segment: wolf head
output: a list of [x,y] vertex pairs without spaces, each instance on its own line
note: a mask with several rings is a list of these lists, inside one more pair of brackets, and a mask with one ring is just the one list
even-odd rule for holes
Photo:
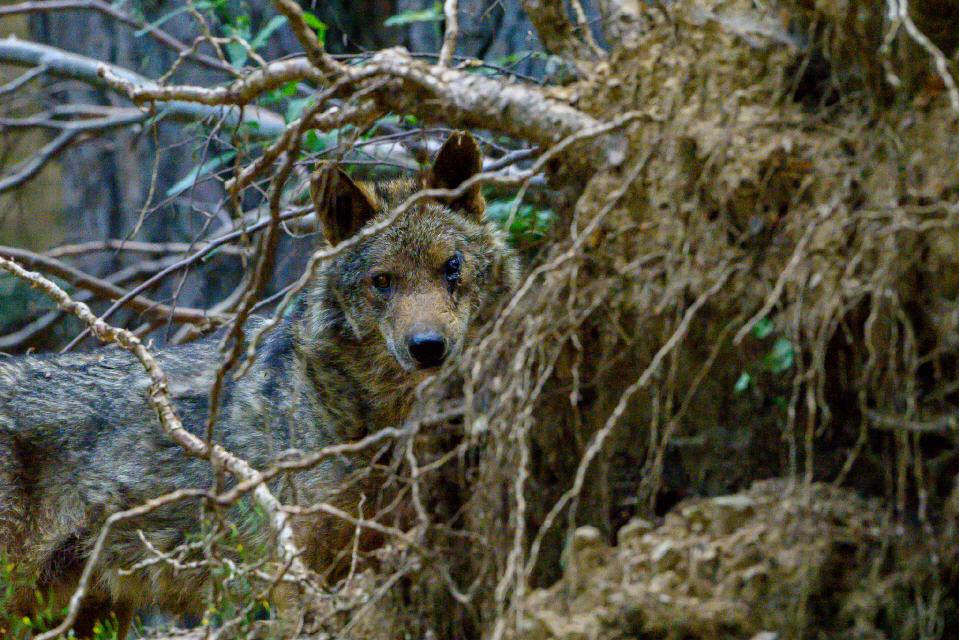
[[[483,220],[485,201],[477,185],[455,198],[421,200],[384,229],[360,240],[322,267],[317,285],[324,309],[317,322],[337,324],[352,339],[365,344],[379,342],[390,359],[407,373],[433,369],[459,355],[486,306],[515,287],[518,275],[518,261],[498,230]],[[340,169],[324,164],[312,175],[311,193],[325,238],[333,245],[346,240],[368,226],[391,216],[404,200],[421,188],[455,189],[482,169],[482,155],[472,135],[455,131],[443,145],[430,169],[417,181],[409,179],[374,183],[356,183]]]

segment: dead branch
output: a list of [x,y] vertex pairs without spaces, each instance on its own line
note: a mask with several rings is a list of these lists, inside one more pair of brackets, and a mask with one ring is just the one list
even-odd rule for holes
[[[114,239],[100,241],[94,241],[65,245],[46,251],[44,255],[53,258],[61,258],[98,252],[109,251],[156,254],[181,254],[205,248],[207,242],[201,241],[196,243],[174,242],[145,242],[132,240]],[[226,255],[241,255],[245,252],[241,248],[227,245],[221,247],[220,252]]]
[[58,123],[58,128],[62,130],[52,141],[45,145],[28,159],[15,167],[12,174],[0,180],[0,194],[15,189],[37,175],[47,163],[54,159],[79,138],[88,140],[91,136],[101,134],[113,129],[123,127],[140,122],[146,118],[146,114],[126,111],[116,116],[75,122]]
[[307,58],[315,68],[331,78],[345,75],[349,75],[347,65],[342,65],[327,54],[313,29],[306,22],[302,7],[293,0],[274,0],[274,4],[279,12],[287,17],[290,26],[304,50]]
[[[156,84],[139,75],[121,67],[104,63],[98,60],[45,45],[19,40],[14,36],[0,40],[0,62],[31,67],[44,66],[48,73],[57,77],[79,80],[94,86],[110,88],[109,84],[97,72],[103,66],[106,75],[111,75],[135,87],[150,87]],[[259,126],[249,128],[249,135],[270,138],[281,134],[285,128],[285,122],[281,116],[261,107],[251,107],[241,110],[228,105],[212,107],[192,101],[173,100],[165,103],[165,112],[170,119],[190,121],[200,121],[208,119],[222,120],[227,126],[236,126],[246,123],[255,123]]]
[[[63,316],[63,310],[55,309],[44,314],[12,333],[0,336],[0,351],[6,351],[22,347],[55,324]],[[168,266],[174,258],[164,258],[166,259],[141,261],[106,276],[104,280],[114,285],[120,285],[147,274],[151,274]],[[73,296],[75,300],[81,302],[88,302],[98,296],[86,290],[82,290]],[[184,328],[191,328],[197,331],[203,331],[193,324],[184,323]],[[213,316],[218,315],[216,307],[207,314]]]
[[873,426],[878,429],[893,431],[904,431],[916,433],[949,433],[959,430],[959,413],[947,414],[931,417],[925,420],[918,420],[892,415],[888,415],[877,411],[869,410],[865,414]]
[[236,70],[216,58],[197,52],[165,31],[136,19],[112,5],[101,0],[28,0],[30,1],[0,7],[0,17],[20,14],[50,12],[65,10],[90,10],[99,12],[133,28],[143,30],[158,42],[205,66],[234,75]]
[[[212,108],[241,103],[252,98],[260,92],[294,79],[318,81],[325,76],[330,84],[339,82],[345,87],[351,87],[354,94],[370,83],[380,83],[380,88],[368,94],[381,108],[396,112],[413,114],[427,122],[441,121],[462,128],[490,129],[532,142],[545,148],[581,131],[595,128],[601,122],[570,105],[550,97],[539,87],[488,77],[417,60],[406,50],[397,48],[380,51],[364,63],[356,66],[346,66],[335,61],[320,48],[314,55],[319,57],[321,67],[311,67],[307,59],[297,58],[271,63],[246,78],[226,87],[210,89],[192,86],[174,86],[164,87],[115,66],[102,65],[100,80],[138,102],[155,101],[170,105],[194,104]],[[586,154],[579,155],[586,161],[601,166],[619,166],[625,157],[626,145],[623,137],[604,137],[594,141]],[[303,18],[298,8],[289,14],[292,25]],[[316,38],[310,27],[302,25],[303,39]],[[268,128],[271,136],[282,136],[285,128]],[[4,60],[4,46],[0,42],[0,60]],[[31,63],[38,64],[40,60],[32,56]]]
[[187,85],[163,86],[141,77],[131,78],[128,71],[117,72],[117,67],[100,63],[100,77],[112,88],[139,105],[156,101],[165,102],[180,101],[211,106],[242,105],[248,103],[264,92],[277,88],[291,81],[304,81],[323,82],[323,77],[303,56],[270,63],[225,86],[211,88]]
[[110,282],[88,274],[56,259],[19,248],[0,246],[0,256],[7,260],[15,260],[31,268],[35,268],[56,276],[79,288],[86,290],[103,299],[109,300],[124,299],[124,304],[133,310],[143,314],[150,318],[163,321],[171,318],[176,322],[200,325],[206,328],[225,322],[228,316],[208,313],[206,310],[183,307],[172,307],[139,295],[129,296],[127,292]]
[[[111,307],[102,314],[101,319],[105,320],[129,302],[139,297],[145,291],[162,281],[171,274],[191,266],[201,260],[219,247],[245,236],[259,231],[269,225],[271,220],[261,220],[248,226],[226,233],[211,240],[203,247],[159,272],[136,287],[118,297]],[[280,216],[280,220],[284,221],[301,217],[310,212],[310,207],[301,207],[285,213]],[[90,331],[86,329],[70,342],[63,350],[68,351],[81,341]]]
[[21,88],[35,78],[43,75],[47,70],[45,66],[39,66],[29,70],[16,78],[0,87],[0,95],[4,95],[12,93]]
[[[551,98],[537,87],[424,63],[416,60],[404,49],[394,48],[381,51],[373,56],[364,68],[382,78],[394,78],[402,81],[399,86],[389,85],[377,94],[380,103],[396,112],[411,113],[429,122],[442,121],[466,128],[491,129],[547,148],[582,131],[594,129],[602,124],[587,114],[567,104]],[[619,166],[625,158],[626,146],[624,137],[602,136],[593,140],[583,158],[597,166]]]

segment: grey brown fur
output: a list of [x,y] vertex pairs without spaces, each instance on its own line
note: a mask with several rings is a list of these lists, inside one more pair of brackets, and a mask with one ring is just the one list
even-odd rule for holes
[[[428,374],[410,354],[411,336],[440,336],[448,359],[458,355],[486,312],[516,285],[517,261],[498,230],[481,220],[485,204],[477,188],[454,201],[425,201],[399,217],[387,230],[362,241],[322,266],[293,312],[265,341],[249,374],[227,386],[217,432],[218,441],[256,467],[266,469],[279,453],[294,449],[308,452],[404,422],[416,387]],[[112,347],[91,354],[0,359],[0,553],[65,605],[104,520],[111,514],[180,488],[210,488],[212,480],[209,462],[188,457],[164,435],[148,402],[149,381],[137,361]],[[149,605],[177,613],[198,611],[206,573],[174,572],[162,562],[124,576],[121,571],[151,556],[138,536],[138,529],[161,552],[177,546],[197,527],[198,504],[186,500],[119,527],[108,542],[76,629],[79,636],[89,635],[94,619],[113,611],[124,626],[135,609]],[[409,179],[374,185],[354,183],[339,170],[324,168],[315,175],[312,192],[326,237],[334,243],[379,219],[420,186],[454,188],[480,168],[479,150],[470,134],[454,133],[421,183]],[[200,435],[206,418],[208,390],[220,361],[216,339],[158,352],[184,425]],[[325,500],[354,513],[361,493],[371,488],[350,480],[366,459],[329,459],[277,487],[284,502],[306,505]],[[352,526],[336,518],[310,518],[294,521],[295,537],[309,566],[322,572],[352,535]],[[35,605],[31,590],[16,592],[10,614],[31,615]],[[459,279],[451,279],[449,261],[455,255],[460,266]],[[373,286],[371,277],[387,275],[388,291]]]

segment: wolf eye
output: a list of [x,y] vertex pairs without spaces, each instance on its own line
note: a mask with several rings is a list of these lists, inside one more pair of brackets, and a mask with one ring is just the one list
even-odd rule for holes
[[376,274],[371,279],[373,287],[382,293],[389,292],[392,284],[392,280],[390,274]]
[[461,260],[459,254],[457,253],[446,262],[444,266],[444,274],[448,282],[455,283],[459,281],[461,273]]

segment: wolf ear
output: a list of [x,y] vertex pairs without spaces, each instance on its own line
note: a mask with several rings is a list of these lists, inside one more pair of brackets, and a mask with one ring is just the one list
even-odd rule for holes
[[325,162],[319,165],[311,177],[310,193],[324,236],[332,246],[352,236],[375,216],[376,208],[369,195],[340,168]]
[[[463,182],[482,171],[482,156],[476,141],[470,133],[463,131],[456,131],[451,134],[439,151],[427,176],[426,183],[427,188],[454,189],[460,186]],[[442,200],[445,204],[477,221],[482,218],[485,208],[485,203],[479,185],[474,185],[459,197]]]

